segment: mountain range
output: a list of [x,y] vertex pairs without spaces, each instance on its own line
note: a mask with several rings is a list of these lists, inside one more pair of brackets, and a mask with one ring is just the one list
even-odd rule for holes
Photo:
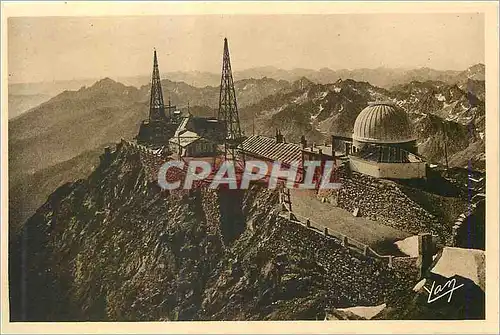
[[[389,68],[381,67],[373,69],[368,68],[352,69],[338,69],[322,68],[318,70],[301,68],[290,69],[286,70],[271,66],[256,67],[235,72],[234,75],[235,80],[239,80],[252,78],[257,79],[266,78],[270,78],[292,82],[304,77],[316,83],[325,84],[331,83],[341,79],[352,79],[358,81],[365,81],[369,82],[373,85],[384,88],[389,88],[395,85],[407,83],[413,81],[443,81],[451,84],[462,82],[468,78],[475,80],[484,80],[485,67],[484,64],[476,64],[464,71],[450,70],[438,70],[424,67],[415,69],[395,68]],[[220,75],[215,73],[195,71],[187,72],[176,71],[176,72],[166,72],[163,77],[175,81],[182,81],[194,86],[200,87],[209,86],[218,86],[220,82]],[[117,78],[121,81],[133,85],[138,82],[138,77],[130,78]],[[141,84],[145,84],[149,81],[149,77],[143,76],[140,80]]]
[[[235,84],[242,127],[247,135],[254,133],[273,135],[275,128],[280,128],[288,141],[296,141],[303,134],[311,141],[321,142],[327,140],[330,133],[349,135],[356,116],[370,101],[378,99],[390,99],[403,106],[407,111],[412,121],[419,144],[419,149],[431,162],[444,163],[444,140],[448,145],[448,162],[456,166],[466,166],[470,157],[475,168],[484,170],[484,81],[478,79],[485,66],[477,66],[456,75],[452,83],[434,80],[411,81],[385,89],[367,82],[350,79],[340,80],[325,84],[317,83],[305,77],[292,81],[268,78],[237,80]],[[123,138],[131,139],[136,135],[140,122],[148,116],[149,84],[136,88],[107,78],[75,90],[66,90],[23,114],[9,120],[9,218],[14,232],[39,206],[52,191],[63,183],[84,177],[96,166],[99,154],[105,146],[111,145]],[[218,86],[195,87],[184,82],[161,80],[165,98],[186,113],[188,101],[191,114],[209,116],[216,115],[219,92]]]
[[[351,70],[345,69],[335,70],[324,68],[317,70],[300,68],[285,70],[270,66],[257,67],[234,72],[235,80],[271,78],[277,80],[283,80],[292,82],[304,77],[316,83],[326,84],[335,82],[339,79],[352,79],[358,81],[366,81],[378,87],[389,88],[395,85],[403,84],[413,81],[443,81],[451,84],[462,83],[469,79],[477,81],[484,81],[485,69],[484,64],[476,64],[464,71],[448,70],[437,70],[428,68],[408,69],[395,69],[382,67],[374,69],[355,69]],[[101,78],[86,78],[84,79],[65,80],[50,82],[24,83],[9,83],[9,119],[18,115],[32,108],[65,90],[76,90],[84,86],[89,86]],[[183,82],[191,86],[202,88],[208,86],[213,86],[217,87],[220,83],[220,74],[200,71],[174,71],[162,73],[161,78],[167,78],[174,82]],[[136,75],[138,76],[118,77],[112,79],[131,86],[140,87],[150,82],[150,75]]]
[[[310,141],[319,143],[328,141],[330,134],[345,136],[351,136],[354,122],[359,112],[371,101],[390,100],[404,108],[408,114],[418,142],[420,153],[432,162],[445,163],[444,141],[446,141],[448,158],[465,149],[474,143],[474,147],[484,147],[485,110],[484,102],[471,91],[464,91],[455,84],[451,85],[436,81],[419,82],[415,81],[388,90],[374,86],[366,82],[358,82],[350,79],[338,81],[332,84],[316,84],[304,78],[292,85],[301,88],[272,95],[255,104],[241,109],[240,116],[247,135],[255,129],[261,134],[272,136],[276,129],[280,129],[287,140],[297,142],[303,134]],[[484,163],[484,157],[473,162],[473,166],[480,167]],[[465,160],[453,160],[459,166],[466,166],[469,158]],[[484,91],[484,87],[479,91]]]

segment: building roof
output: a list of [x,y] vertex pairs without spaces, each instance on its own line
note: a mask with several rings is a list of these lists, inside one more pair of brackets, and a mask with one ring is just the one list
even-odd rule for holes
[[182,147],[185,147],[194,142],[200,139],[201,137],[197,134],[188,130],[184,130],[181,132],[176,132],[176,135],[169,140],[169,142],[174,144],[179,145]]
[[190,118],[191,124],[193,128],[200,131],[205,130],[219,129],[223,129],[223,125],[218,119],[210,117],[207,118],[203,117],[190,116]]
[[189,117],[184,117],[181,122],[177,128],[174,134],[174,137],[178,137],[179,135],[187,130],[187,126],[189,119]]
[[[196,117],[192,115],[188,115],[182,119],[173,137],[175,138],[187,131],[190,133],[192,138],[194,133],[196,136],[205,138],[212,141],[219,142],[224,138],[224,124],[215,118]],[[184,135],[184,137],[188,137],[188,135]]]
[[207,139],[217,142],[223,141],[225,134],[225,127],[224,123],[220,121],[216,118],[210,118],[202,117],[190,116],[187,124],[186,125],[186,129],[194,132]]
[[356,119],[353,131],[353,139],[361,142],[380,143],[402,143],[414,140],[411,130],[409,120],[405,111],[391,102],[376,102],[368,104],[370,105],[362,110]]
[[251,136],[245,139],[240,147],[243,151],[252,155],[268,159],[274,161],[278,161],[289,164],[294,161],[301,161],[302,157],[302,151],[299,145],[291,143],[285,143],[277,142],[276,139],[258,135],[254,136]]

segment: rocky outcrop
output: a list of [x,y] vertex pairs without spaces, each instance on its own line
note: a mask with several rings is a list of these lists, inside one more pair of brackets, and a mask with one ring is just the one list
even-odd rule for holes
[[89,320],[119,321],[134,320],[254,320],[324,319],[326,314],[337,308],[380,305],[391,297],[405,295],[414,284],[414,275],[384,266],[373,260],[351,253],[331,240],[280,218],[276,191],[254,187],[236,195],[227,190],[210,190],[202,188],[179,192],[164,192],[148,178],[148,173],[138,153],[120,145],[116,151],[109,153],[88,179],[66,184],[55,191],[25,224],[18,238],[10,242],[10,295],[12,320],[48,321]]

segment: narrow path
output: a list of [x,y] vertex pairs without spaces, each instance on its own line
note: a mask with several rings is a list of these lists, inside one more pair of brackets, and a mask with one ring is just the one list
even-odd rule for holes
[[412,236],[409,233],[387,226],[375,221],[362,217],[354,217],[350,212],[327,203],[321,203],[310,191],[294,190],[290,190],[292,205],[292,210],[302,221],[309,217],[312,226],[321,230],[324,226],[330,230],[336,231],[370,246],[374,250],[378,253],[386,255],[402,256],[403,255],[393,243],[396,241]]

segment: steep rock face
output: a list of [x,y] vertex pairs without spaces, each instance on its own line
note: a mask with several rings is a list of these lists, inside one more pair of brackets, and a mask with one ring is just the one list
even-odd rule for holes
[[[445,121],[437,116],[430,114],[426,114],[414,122],[414,127],[419,133],[418,146],[419,152],[425,155],[425,157],[431,161],[439,161],[444,162],[445,153],[448,153],[448,160],[453,155],[460,152],[479,139],[473,128],[449,121]],[[445,148],[445,141],[446,143],[446,151]]]
[[[465,167],[469,158],[473,160],[473,169],[483,169],[484,163],[480,142],[484,139],[485,123],[484,82],[469,80],[463,83],[455,84],[449,84],[439,81],[432,81],[420,82],[414,81],[407,84],[395,86],[391,90],[399,104],[408,111],[419,146],[419,152],[425,156],[429,161],[445,163],[445,141],[447,148],[448,159],[451,166]],[[451,159],[454,154],[458,155],[456,159]]]
[[121,147],[107,159],[87,179],[64,185],[55,191],[47,201],[25,225],[18,238],[10,242],[11,320],[245,320],[268,319],[322,319],[327,311],[342,307],[381,304],[394,295],[405,295],[414,282],[414,276],[387,268],[373,260],[354,255],[321,235],[281,218],[278,213],[276,192],[255,186],[247,192],[199,189],[181,193],[165,193],[146,178],[146,170],[138,156]]

